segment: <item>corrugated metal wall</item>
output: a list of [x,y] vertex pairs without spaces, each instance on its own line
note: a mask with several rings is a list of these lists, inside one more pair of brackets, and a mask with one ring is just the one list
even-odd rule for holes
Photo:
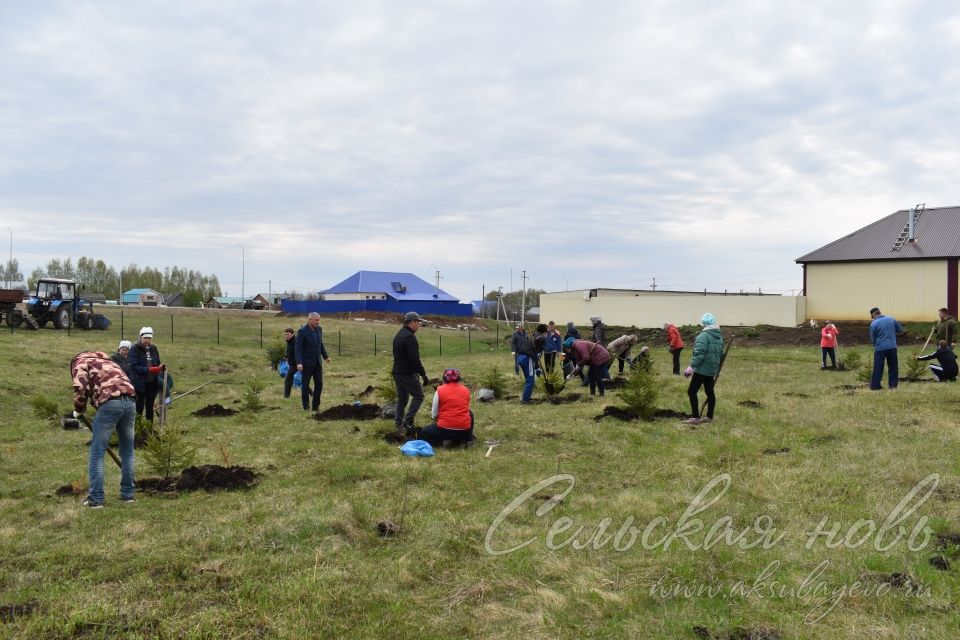
[[869,310],[876,305],[886,314],[903,321],[930,321],[936,318],[938,309],[947,305],[947,260],[911,260],[906,261],[806,264],[807,314],[808,318],[839,320],[869,320]]
[[602,289],[596,297],[585,299],[586,291],[578,291],[540,294],[541,320],[552,320],[561,325],[571,320],[578,325],[588,325],[590,316],[601,316],[606,324],[644,328],[659,328],[666,322],[682,325],[698,324],[705,311],[713,313],[721,325],[751,326],[760,324],[789,327],[796,326],[804,321],[805,301],[804,297],[784,296],[701,295],[645,293],[641,295],[625,295],[620,292],[604,297]]

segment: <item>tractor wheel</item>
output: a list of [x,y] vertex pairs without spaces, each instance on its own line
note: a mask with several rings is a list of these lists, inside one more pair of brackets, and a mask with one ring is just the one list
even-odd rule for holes
[[13,310],[7,314],[6,321],[9,327],[13,329],[17,329],[22,325],[23,321],[23,316],[21,310]]
[[69,326],[70,318],[69,310],[66,308],[60,308],[54,313],[53,322],[56,329],[64,329]]
[[85,329],[90,330],[94,329],[94,317],[88,313],[84,320],[85,325]]
[[43,328],[47,325],[48,320],[47,316],[42,318],[37,318],[36,323],[38,328]]

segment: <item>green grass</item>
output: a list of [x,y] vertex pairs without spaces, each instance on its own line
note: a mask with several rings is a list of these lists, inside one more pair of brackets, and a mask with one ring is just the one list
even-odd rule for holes
[[[119,471],[106,460],[107,508],[87,512],[76,498],[51,495],[60,484],[86,483],[87,434],[53,427],[34,416],[29,399],[41,392],[70,410],[69,358],[83,349],[114,350],[120,332],[0,331],[0,605],[32,604],[33,613],[0,623],[0,637],[33,638],[693,638],[698,624],[720,637],[738,627],[776,629],[782,638],[956,638],[960,633],[956,547],[945,550],[955,568],[940,572],[928,564],[936,545],[910,550],[904,540],[883,552],[872,547],[828,549],[821,538],[806,550],[807,535],[823,517],[842,534],[861,520],[881,522],[918,481],[932,473],[941,474],[938,488],[904,524],[909,533],[923,515],[936,532],[960,531],[960,494],[957,423],[960,387],[906,382],[895,392],[840,388],[857,384],[853,373],[820,372],[818,348],[733,348],[720,381],[716,422],[692,430],[675,420],[635,423],[592,420],[618,396],[559,405],[519,406],[522,378],[513,376],[509,349],[495,350],[496,340],[473,335],[469,353],[463,332],[425,329],[420,333],[431,378],[449,366],[461,369],[468,384],[495,363],[508,373],[508,400],[475,405],[478,439],[502,442],[487,459],[485,447],[439,452],[433,459],[408,459],[379,437],[392,422],[317,422],[299,409],[298,399],[282,400],[282,384],[259,347],[259,317],[221,316],[222,345],[208,336],[213,314],[176,317],[172,344],[155,316],[124,317],[128,338],[145,321],[153,324],[161,354],[183,391],[212,379],[216,382],[175,403],[170,415],[197,450],[196,463],[248,465],[264,474],[259,486],[247,492],[185,493],[174,498],[139,495],[134,505],[118,505]],[[672,529],[699,489],[724,472],[731,478],[728,492],[701,516],[707,528],[726,515],[738,531],[766,516],[784,539],[769,549],[742,550],[725,544],[689,551],[681,540],[667,548],[615,550],[612,542],[598,548],[546,548],[550,527],[563,515],[575,525],[555,539],[564,542],[583,524],[582,542],[607,517],[613,534],[631,517],[641,530],[659,516],[668,521],[656,537]],[[322,408],[350,401],[383,376],[394,326],[324,320],[327,341],[339,329],[344,344],[370,344],[338,355],[326,369]],[[820,578],[832,592],[865,580],[875,593],[845,596],[818,624],[804,622],[819,599],[804,594],[669,597],[651,588],[678,584],[728,590],[740,580],[750,589],[768,563],[780,562],[771,580],[794,590],[822,561],[829,561]],[[497,549],[535,540],[514,554],[489,555],[484,540],[496,516],[520,493],[558,471],[576,480],[573,490],[548,513],[537,514],[565,485],[548,486],[510,515],[492,539]],[[190,413],[213,402],[240,409],[247,381],[255,374],[268,381],[263,411],[226,418],[194,418]],[[688,412],[685,381],[669,375],[669,356],[656,345],[654,365],[661,379],[659,407]],[[876,596],[877,573],[907,572],[926,589],[916,598],[895,588]],[[379,538],[375,523],[403,518],[403,532],[397,538]],[[275,337],[296,320],[264,316],[265,336]],[[428,421],[429,395],[417,423]],[[574,383],[563,395],[585,391]]]

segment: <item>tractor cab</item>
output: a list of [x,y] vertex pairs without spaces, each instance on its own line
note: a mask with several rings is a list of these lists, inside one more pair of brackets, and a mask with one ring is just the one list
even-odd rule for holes
[[57,279],[42,279],[37,282],[35,297],[39,300],[51,301],[60,300],[73,301],[76,297],[76,283],[73,281]]

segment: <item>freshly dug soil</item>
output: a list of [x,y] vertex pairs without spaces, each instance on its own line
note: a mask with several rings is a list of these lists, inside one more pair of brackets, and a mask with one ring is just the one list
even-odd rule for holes
[[929,564],[938,570],[947,571],[950,569],[950,564],[946,557],[942,555],[938,555],[930,558],[929,560]]
[[622,388],[625,384],[627,379],[623,376],[604,381],[604,388],[607,390],[618,389]]
[[38,607],[37,601],[28,601],[17,604],[4,604],[0,605],[0,622],[5,623],[13,622],[18,618],[26,617],[32,614]]
[[686,419],[692,416],[685,413],[679,412],[672,410],[661,409],[654,412],[653,417],[655,419],[663,418],[678,419]]
[[66,484],[59,487],[55,490],[55,495],[59,496],[78,495],[84,494],[86,491],[86,489],[76,487],[72,484]]
[[400,533],[400,529],[398,525],[390,521],[380,521],[375,525],[379,536],[385,538],[394,536]]
[[176,483],[177,491],[185,491],[203,489],[210,491],[219,490],[246,489],[255,486],[259,480],[259,475],[251,468],[240,466],[225,467],[218,465],[204,465],[199,467],[193,466],[184,469]]
[[247,489],[256,485],[259,481],[259,475],[251,468],[240,466],[225,467],[218,465],[204,465],[199,467],[194,466],[184,469],[180,475],[168,478],[149,477],[136,480],[136,490],[150,492],[168,492],[189,491],[201,489],[208,491],[242,489]]
[[954,532],[950,532],[946,533],[936,533],[937,543],[937,547],[940,549],[945,549],[946,547],[951,545],[956,546],[960,546],[960,533]]
[[763,450],[762,453],[766,455],[775,455],[790,454],[790,447],[783,447],[781,448],[768,448]]
[[366,397],[374,393],[376,391],[372,385],[368,385],[365,390],[356,395],[357,399]]
[[399,444],[401,445],[409,441],[419,439],[418,434],[403,435],[399,434],[395,428],[380,434],[385,442],[389,444]]
[[780,640],[782,636],[779,631],[774,628],[766,626],[760,626],[748,628],[740,627],[736,627],[726,632],[720,632],[712,633],[706,626],[698,625],[693,627],[694,636],[702,640]]
[[318,421],[331,420],[369,420],[376,419],[381,417],[381,407],[376,404],[362,404],[358,405],[348,404],[341,404],[343,405],[334,406],[320,413],[313,415],[314,419]]
[[808,398],[811,396],[805,393],[799,392],[785,392],[780,395],[785,397]]
[[762,404],[760,402],[752,400],[744,400],[737,403],[739,406],[753,408],[762,408]]
[[219,404],[212,404],[193,412],[192,415],[198,417],[226,417],[235,415],[238,412],[234,409],[226,408]]
[[544,399],[548,402],[555,405],[574,403],[580,401],[582,396],[577,393],[564,396],[548,396]]
[[[609,417],[624,421],[632,421],[639,420],[640,416],[633,412],[614,406],[606,406],[601,414],[594,417],[595,421],[599,421],[604,418]],[[657,409],[652,416],[652,420],[663,418],[674,418],[685,419],[689,417],[687,414],[665,409]]]

